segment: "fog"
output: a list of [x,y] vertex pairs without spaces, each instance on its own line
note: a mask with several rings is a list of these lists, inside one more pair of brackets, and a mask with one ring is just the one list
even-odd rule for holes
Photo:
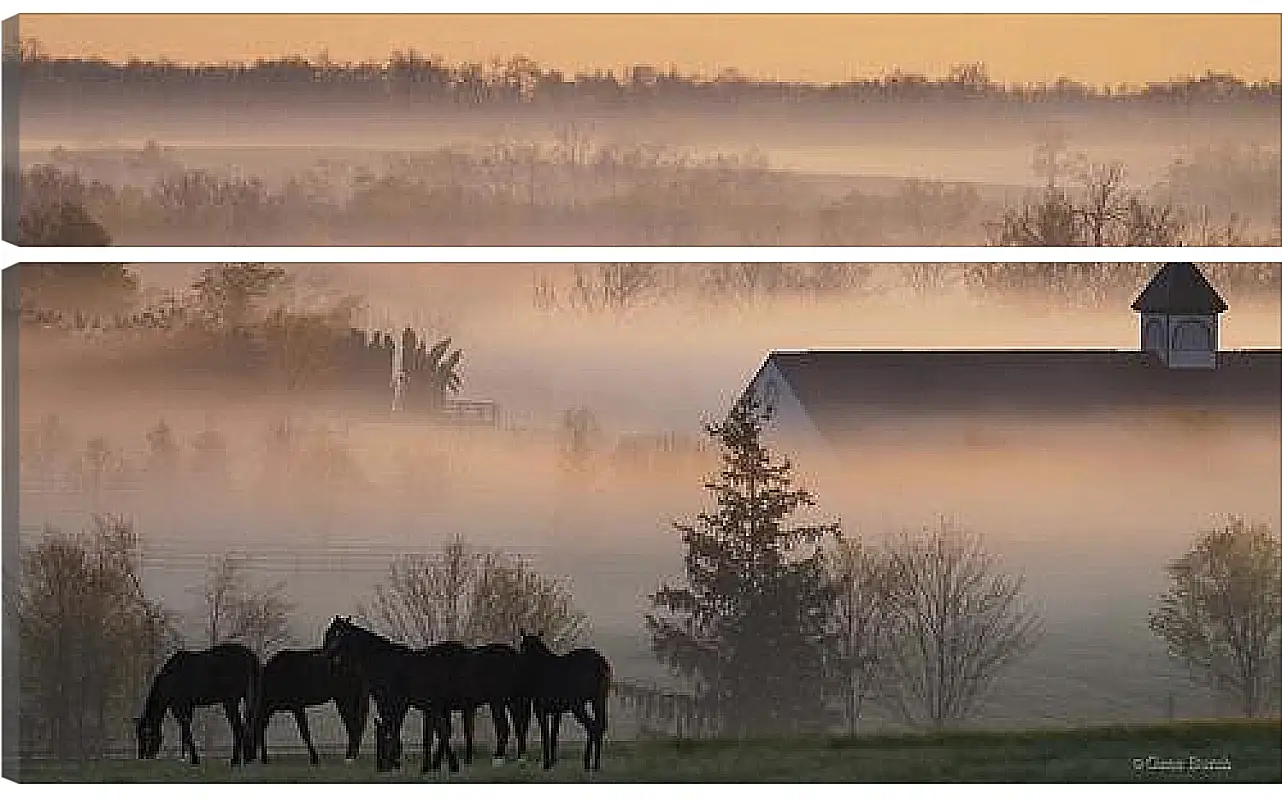
[[[1064,141],[1062,176],[1069,175],[1071,158],[1124,164],[1126,186],[1173,205],[1191,222],[1205,218],[1267,244],[1278,236],[1279,119],[1276,104],[1198,105],[1195,111],[1139,103],[1097,107],[1066,102],[960,105],[947,101],[876,103],[845,108],[702,104],[650,109],[629,105],[588,110],[405,108],[390,100],[369,105],[256,99],[242,103],[180,101],[163,107],[122,97],[106,103],[87,94],[84,106],[24,97],[19,155],[23,168],[46,164],[85,183],[101,182],[111,194],[76,188],[118,244],[224,244],[879,245],[987,244],[986,226],[1047,182],[1033,166],[1036,148],[1051,139]],[[31,198],[65,189],[34,179],[23,189]],[[1207,234],[1194,226],[1183,237],[1194,244]],[[191,186],[212,178],[223,188]]]
[[[877,267],[881,288],[715,304],[674,291],[621,310],[587,310],[535,303],[535,285],[567,286],[574,271],[596,265],[364,265],[291,266],[309,302],[352,293],[365,299],[365,324],[392,331],[408,324],[464,349],[462,398],[497,401],[504,421],[498,428],[451,428],[377,411],[345,411],[341,396],[196,384],[176,369],[169,379],[131,377],[131,341],[23,332],[19,352],[19,415],[26,443],[45,417],[57,414],[67,428],[66,447],[38,469],[24,448],[19,501],[22,539],[29,544],[46,523],[79,530],[93,511],[128,514],[144,536],[146,586],[179,611],[195,608],[194,586],[212,554],[235,550],[254,557],[257,574],[286,580],[301,641],[313,641],[331,614],[355,612],[397,553],[433,551],[455,533],[474,545],[528,555],[540,571],[567,579],[593,626],[589,638],[612,658],[621,679],[659,678],[640,624],[650,591],[680,574],[682,550],[670,521],[689,518],[708,504],[701,481],[715,465],[715,453],[701,447],[700,422],[720,416],[773,348],[1135,347],[1139,331],[1127,296],[1098,305],[942,288],[910,290],[890,279],[900,268]],[[874,541],[895,530],[929,525],[942,514],[984,534],[1006,569],[1027,575],[1027,592],[1047,618],[1048,634],[1037,652],[1002,683],[980,723],[1048,723],[1160,718],[1173,695],[1180,715],[1215,713],[1215,706],[1171,667],[1143,621],[1162,585],[1164,564],[1183,552],[1193,534],[1234,514],[1278,526],[1282,498],[1282,437],[1277,419],[1229,418],[1209,428],[1136,412],[1109,419],[1051,421],[899,418],[833,451],[792,452],[803,480],[817,495],[819,513]],[[268,427],[286,417],[319,430],[353,470],[337,478],[280,469],[265,444]],[[1280,347],[1278,295],[1220,289],[1231,307],[1220,323],[1224,349]],[[567,470],[560,454],[559,414],[576,406],[592,409],[603,430],[586,472]],[[102,435],[121,457],[118,468],[96,489],[77,488],[67,476],[88,438]],[[180,470],[165,481],[146,471],[146,433],[163,416],[183,447]],[[620,438],[674,433],[681,446],[642,465],[615,451]],[[226,473],[196,472],[192,438],[208,428],[227,437]],[[186,285],[200,265],[150,265],[136,269],[150,292]]]

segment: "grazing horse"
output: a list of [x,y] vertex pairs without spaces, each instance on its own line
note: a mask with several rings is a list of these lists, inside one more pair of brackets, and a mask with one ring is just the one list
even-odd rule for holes
[[[453,646],[436,645],[419,651],[394,642],[352,623],[350,619],[335,616],[325,634],[323,650],[326,656],[354,666],[367,681],[377,710],[380,726],[385,726],[385,735],[399,747],[399,734],[406,714],[411,707],[423,711],[425,732],[423,771],[440,768],[443,758],[448,758],[450,772],[459,771],[458,761],[450,745],[450,708],[456,704],[455,693],[464,664]],[[432,732],[440,742],[434,757],[431,752]]]
[[288,711],[293,713],[299,732],[307,747],[312,765],[318,764],[319,759],[311,737],[305,709],[334,701],[347,733],[348,741],[345,759],[356,760],[368,717],[369,703],[369,690],[363,677],[355,670],[334,662],[319,649],[305,650],[283,650],[271,657],[264,666],[261,690],[253,724],[261,762],[267,763],[266,729],[271,717],[277,712]]
[[[601,750],[608,717],[607,705],[612,673],[608,662],[596,649],[580,648],[563,655],[554,654],[543,641],[541,634],[522,633],[520,649],[526,684],[540,728],[544,769],[550,769],[555,763],[561,716],[566,711],[571,712],[587,732],[588,738],[584,753],[584,769],[600,771]],[[589,702],[593,706],[591,716],[587,714]]]
[[531,702],[524,685],[521,656],[515,648],[506,644],[491,644],[463,649],[465,664],[458,692],[458,701],[450,709],[462,712],[465,744],[464,762],[471,765],[473,756],[474,714],[481,705],[489,706],[496,735],[494,760],[497,764],[506,758],[508,740],[513,731],[516,735],[516,755],[518,759],[524,758],[530,717]]
[[[233,734],[232,765],[252,761],[254,756],[253,736],[245,721],[252,717],[260,690],[262,669],[258,658],[250,649],[238,644],[226,643],[201,651],[178,651],[166,661],[153,681],[142,714],[135,720],[139,759],[156,758],[162,742],[162,722],[166,712],[171,713],[180,726],[183,752],[189,754],[191,764],[196,766],[200,762],[190,728],[195,707],[222,704]],[[243,700],[246,717],[242,718],[240,707]]]

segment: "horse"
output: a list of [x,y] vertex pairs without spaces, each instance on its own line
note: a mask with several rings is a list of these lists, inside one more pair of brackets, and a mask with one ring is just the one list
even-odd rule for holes
[[506,644],[489,644],[462,650],[465,666],[457,701],[450,710],[462,713],[465,744],[464,763],[471,765],[473,757],[474,714],[481,705],[489,706],[496,735],[496,746],[493,759],[497,765],[506,758],[509,737],[514,729],[516,736],[516,754],[518,759],[524,759],[531,712],[530,698],[524,689],[521,656],[515,648]]
[[141,716],[135,718],[139,759],[154,759],[158,753],[162,740],[162,722],[166,712],[171,713],[180,726],[183,754],[189,754],[191,765],[199,765],[199,758],[191,732],[194,708],[222,703],[233,735],[232,766],[252,761],[254,756],[253,736],[241,715],[240,706],[244,701],[246,719],[252,715],[260,692],[262,666],[254,652],[239,644],[226,643],[201,651],[180,650],[169,658],[161,668],[152,683]]
[[[527,691],[532,700],[533,710],[539,721],[544,769],[551,769],[555,762],[561,715],[567,711],[571,712],[589,735],[584,754],[584,769],[599,771],[602,745],[608,717],[607,706],[612,674],[608,660],[593,648],[578,648],[564,655],[554,654],[543,641],[542,635],[522,632],[520,648]],[[587,713],[589,703],[593,706],[591,716]]]
[[[468,649],[456,642],[445,642],[440,646],[466,659],[454,700],[448,710],[462,712],[465,740],[465,752],[463,762],[470,765],[474,758],[474,713],[481,705],[489,705],[497,737],[494,761],[497,765],[505,759],[508,739],[514,726],[517,734],[517,757],[524,758],[530,713],[530,699],[523,695],[520,657],[518,651],[509,645],[497,644]],[[376,742],[376,765],[379,770],[399,770],[401,747],[398,734],[388,722],[376,717],[374,725]],[[433,736],[430,727],[425,726],[425,737]]]
[[[417,708],[423,712],[425,729],[423,771],[440,768],[443,758],[448,758],[450,772],[458,772],[458,760],[450,745],[450,709],[456,702],[455,692],[464,666],[455,646],[437,645],[419,650],[389,640],[342,617],[335,617],[325,632],[323,650],[326,656],[356,667],[368,683],[381,725],[385,725],[388,738],[395,737],[399,750],[399,732],[409,708]],[[432,733],[436,734],[440,743],[434,756],[431,751]]]
[[292,711],[299,731],[307,747],[311,763],[317,765],[319,759],[311,737],[305,709],[333,701],[346,729],[348,741],[345,757],[348,761],[357,759],[369,712],[369,690],[363,677],[357,672],[331,660],[319,649],[304,650],[282,650],[271,657],[263,667],[262,684],[253,724],[260,760],[267,764],[266,729],[271,717],[279,711]]

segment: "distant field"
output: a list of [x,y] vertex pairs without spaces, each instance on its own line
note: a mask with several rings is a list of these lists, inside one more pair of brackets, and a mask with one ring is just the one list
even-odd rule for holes
[[[589,778],[593,782],[1126,782],[1133,781],[1282,782],[1282,720],[1262,722],[1216,722],[998,733],[957,733],[937,735],[774,741],[679,741],[609,742],[605,746],[602,772]],[[375,773],[369,755],[350,765],[335,753],[324,753],[320,767],[312,768],[302,755],[281,756],[270,764],[231,769],[220,752],[197,767],[173,761],[113,760],[82,766],[42,762],[24,764],[18,775],[6,774],[23,782],[300,782],[385,782],[389,781],[468,782],[583,781],[580,742],[564,745],[557,768],[548,774],[531,763],[493,767],[483,749],[473,765],[448,778],[420,775],[421,753],[410,749],[404,770],[393,775]]]

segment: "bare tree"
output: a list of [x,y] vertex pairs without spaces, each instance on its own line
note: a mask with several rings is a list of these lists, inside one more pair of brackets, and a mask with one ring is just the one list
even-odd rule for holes
[[284,596],[284,582],[256,585],[247,574],[250,561],[244,556],[225,554],[212,559],[204,584],[199,588],[201,603],[199,611],[203,638],[209,646],[226,642],[240,642],[262,657],[292,641],[290,618],[295,606]]
[[563,411],[559,434],[562,462],[565,468],[573,472],[580,472],[586,468],[601,445],[602,433],[600,424],[594,412],[588,408],[574,408]]
[[1282,550],[1267,524],[1248,524],[1235,516],[1223,527],[1199,534],[1189,552],[1168,565],[1169,587],[1148,619],[1151,630],[1167,644],[1171,656],[1189,669],[1194,678],[1231,699],[1245,716],[1252,717],[1276,703],[1282,640]]
[[161,662],[180,644],[171,613],[145,595],[141,583],[139,538],[131,523],[119,517],[93,516],[89,531],[69,534],[48,527],[42,541],[22,553],[16,584],[6,587],[6,613],[13,613],[19,638],[19,709],[21,746],[24,752],[46,752],[61,758],[82,758],[100,755],[128,734],[118,721],[129,717]]
[[558,580],[539,575],[525,560],[497,552],[478,552],[469,547],[461,536],[455,536],[435,555],[399,555],[390,566],[386,580],[376,586],[371,602],[359,612],[393,638],[420,646],[451,639],[469,644],[515,641],[520,629],[541,630],[555,648],[574,644],[586,630],[586,616],[574,608],[569,589]]
[[887,548],[892,626],[889,645],[879,671],[882,678],[876,700],[901,721],[914,726],[946,727],[966,719],[977,710],[997,677],[1014,661],[1027,653],[1040,638],[1043,626],[1038,615],[1025,607],[1022,577],[1011,577],[998,569],[997,559],[986,551],[981,537],[941,519],[938,524],[916,536],[906,532],[892,539]]
[[892,614],[888,559],[859,540],[842,538],[827,555],[827,569],[834,588],[834,615],[835,631],[831,670],[840,697],[849,735],[855,736],[864,703],[875,686],[891,632]]
[[1119,161],[1100,164],[1084,164],[1078,171],[1077,178],[1083,190],[1083,198],[1077,210],[1085,238],[1084,245],[1097,247],[1106,246],[1112,242],[1111,230],[1126,219],[1127,201],[1131,199],[1124,186],[1125,168]]

